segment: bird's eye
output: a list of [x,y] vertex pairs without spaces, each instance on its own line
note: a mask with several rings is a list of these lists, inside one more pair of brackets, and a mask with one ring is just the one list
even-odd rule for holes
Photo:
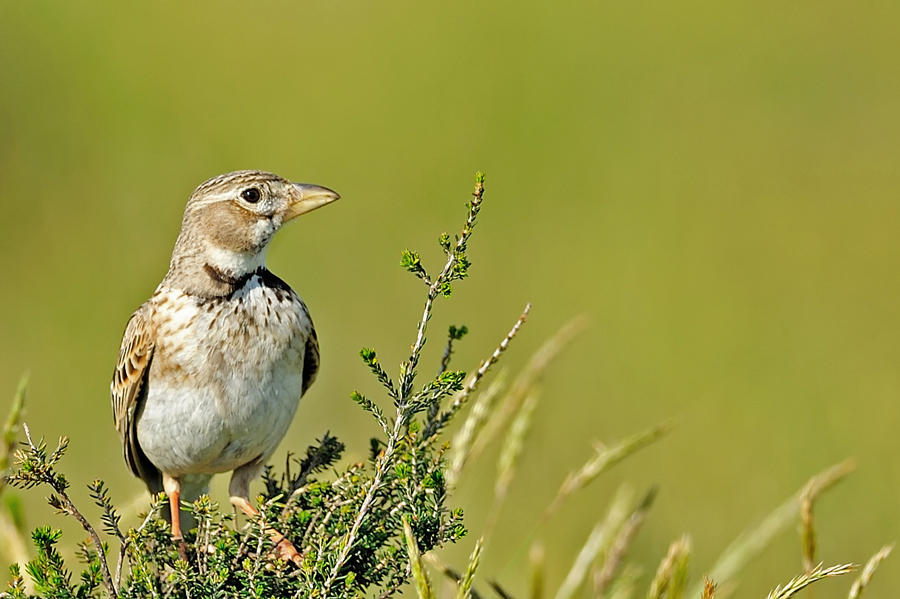
[[261,196],[259,189],[255,188],[248,188],[241,192],[241,197],[246,201],[251,203],[255,203],[260,200]]

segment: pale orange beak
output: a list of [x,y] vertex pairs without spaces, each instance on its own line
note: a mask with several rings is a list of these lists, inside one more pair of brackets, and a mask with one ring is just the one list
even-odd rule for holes
[[297,183],[293,183],[293,192],[289,207],[284,217],[285,222],[325,205],[334,202],[340,198],[339,194],[327,188],[311,184]]

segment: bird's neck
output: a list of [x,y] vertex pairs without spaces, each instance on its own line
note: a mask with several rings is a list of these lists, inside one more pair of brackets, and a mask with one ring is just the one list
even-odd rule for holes
[[169,272],[163,282],[166,286],[179,289],[189,294],[204,297],[228,297],[255,273],[265,271],[265,250],[254,254],[214,248],[206,248],[206,251],[173,259]]
[[245,275],[252,273],[265,267],[266,250],[265,246],[260,252],[242,252],[213,247],[208,247],[204,253],[204,270],[211,268],[227,277],[239,278]]

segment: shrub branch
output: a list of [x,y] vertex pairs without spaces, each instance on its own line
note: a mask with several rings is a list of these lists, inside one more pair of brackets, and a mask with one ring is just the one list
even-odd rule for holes
[[27,425],[23,424],[28,446],[28,451],[18,450],[16,454],[19,469],[8,477],[9,483],[22,488],[29,488],[39,484],[48,484],[56,493],[50,497],[49,503],[59,511],[75,518],[90,536],[99,560],[104,584],[110,596],[116,598],[118,593],[110,572],[103,544],[94,528],[76,507],[67,494],[68,482],[62,475],[55,472],[53,467],[63,454],[68,444],[68,440],[65,436],[60,439],[57,449],[48,456],[43,441],[35,445]]

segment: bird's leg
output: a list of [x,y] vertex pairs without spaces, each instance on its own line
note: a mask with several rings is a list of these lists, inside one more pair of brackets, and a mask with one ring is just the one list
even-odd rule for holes
[[[302,566],[302,557],[290,541],[278,531],[270,526],[266,525],[265,530],[275,545],[278,556],[286,561],[290,561],[298,566]],[[230,499],[232,504],[239,508],[248,516],[255,516],[260,513],[253,507],[248,498],[244,497],[232,496]]]
[[171,516],[171,527],[173,540],[178,542],[178,548],[179,556],[183,561],[187,561],[186,545],[183,539],[180,520],[180,494],[181,488],[180,481],[163,473],[163,486],[169,500],[169,505]]
[[[229,488],[230,502],[250,517],[259,515],[258,509],[254,508],[249,499],[249,484],[259,471],[259,467],[255,462],[234,470]],[[274,544],[279,558],[292,562],[299,567],[303,566],[302,557],[292,543],[282,534],[271,526],[265,525],[265,531],[270,537]]]

